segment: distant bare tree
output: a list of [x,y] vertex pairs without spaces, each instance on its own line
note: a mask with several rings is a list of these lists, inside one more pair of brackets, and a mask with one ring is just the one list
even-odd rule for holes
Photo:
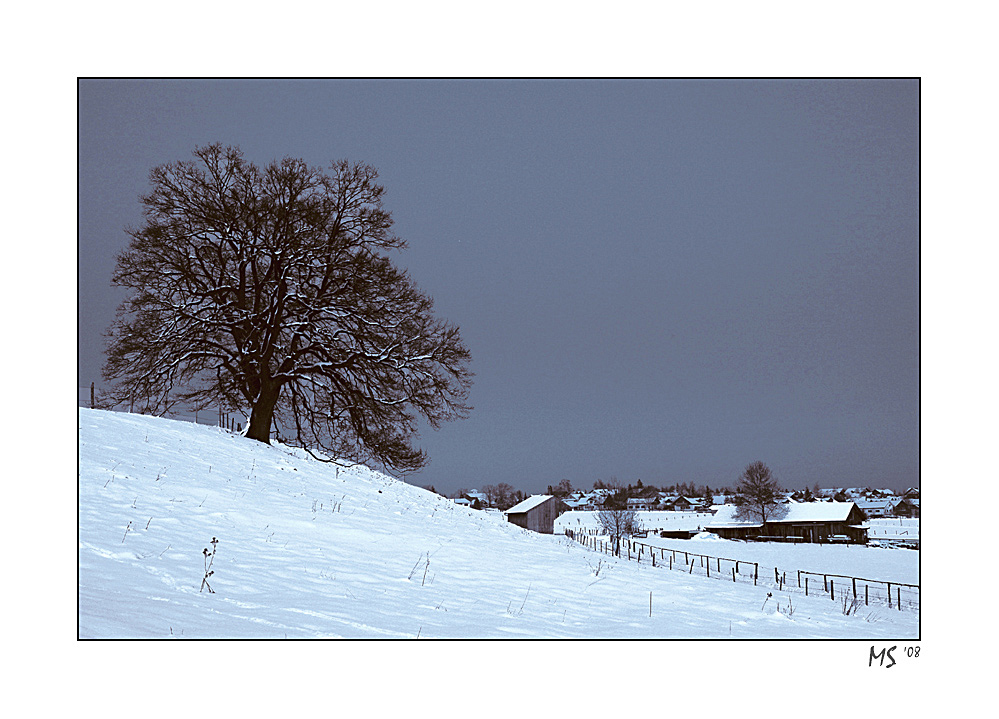
[[495,506],[500,509],[505,510],[513,506],[517,503],[517,490],[511,485],[504,482],[500,482],[495,486],[496,494]]
[[623,536],[630,535],[641,530],[641,525],[634,510],[620,509],[607,509],[596,512],[597,520],[603,533],[610,537],[613,547],[614,556],[620,556],[620,541]]
[[787,512],[787,507],[777,481],[769,467],[760,460],[747,466],[740,477],[736,490],[735,504],[737,505],[736,517],[762,523],[783,517]]

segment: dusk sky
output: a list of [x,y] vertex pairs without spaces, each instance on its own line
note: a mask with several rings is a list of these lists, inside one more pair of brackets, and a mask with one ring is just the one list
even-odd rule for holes
[[436,314],[458,325],[472,357],[471,417],[423,432],[417,443],[431,456],[428,468],[405,479],[447,493],[505,482],[532,494],[568,478],[575,488],[590,488],[596,480],[663,485],[681,482],[733,487],[746,464],[762,459],[787,488],[861,486],[903,488],[919,485],[920,331],[919,82],[914,80],[800,81],[415,81],[83,81],[79,82],[79,386],[101,385],[103,338],[124,292],[109,285],[116,254],[128,244],[124,228],[142,224],[138,195],[146,191],[153,166],[190,158],[195,147],[215,142],[237,146],[258,166],[290,155],[320,167],[342,157],[377,167],[397,234],[410,243],[395,259],[436,302]]

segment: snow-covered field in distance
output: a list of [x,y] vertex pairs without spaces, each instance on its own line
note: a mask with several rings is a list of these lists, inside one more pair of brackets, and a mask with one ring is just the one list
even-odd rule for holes
[[[702,534],[690,539],[663,539],[650,530],[648,536],[634,540],[648,545],[710,556],[757,563],[771,574],[774,567],[790,575],[797,570],[844,575],[882,581],[919,585],[920,551],[908,549],[855,545],[816,544],[812,543],[752,542],[722,539],[716,536],[706,537]],[[694,530],[711,522],[711,514],[688,512],[637,512],[643,527],[659,527]],[[556,529],[575,528],[596,529],[598,525],[594,512],[565,512],[556,521]],[[918,535],[918,519],[890,520],[870,520],[874,532],[881,537],[900,530]]]

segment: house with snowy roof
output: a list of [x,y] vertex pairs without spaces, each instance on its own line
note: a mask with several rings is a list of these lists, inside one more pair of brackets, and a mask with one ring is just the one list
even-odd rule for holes
[[628,510],[641,511],[646,511],[657,508],[657,502],[655,499],[645,498],[630,498],[626,500],[626,505]]
[[701,498],[694,498],[681,496],[669,499],[665,508],[672,511],[690,511],[700,508],[702,503]]
[[464,498],[468,499],[470,503],[474,506],[475,502],[478,501],[480,507],[485,507],[489,506],[489,498],[485,493],[476,489],[467,491],[463,495]]
[[892,516],[894,512],[894,507],[897,502],[887,498],[880,499],[858,499],[855,503],[868,518],[885,517]]
[[550,495],[533,495],[505,511],[508,521],[526,529],[541,533],[554,534],[554,520],[567,509],[566,505],[557,497]]
[[589,501],[585,496],[573,496],[571,495],[566,497],[562,500],[569,510],[582,510],[587,508]]
[[840,541],[867,544],[867,530],[863,525],[865,517],[855,502],[815,502],[811,503],[789,503],[782,506],[782,515],[764,521],[740,516],[735,505],[723,505],[709,522],[705,523],[705,529],[723,538],[778,541],[790,541],[820,543]]

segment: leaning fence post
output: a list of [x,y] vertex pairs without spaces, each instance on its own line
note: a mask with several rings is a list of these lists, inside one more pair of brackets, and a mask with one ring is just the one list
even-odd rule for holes
[[732,572],[733,582],[736,582],[736,570],[733,566]]

